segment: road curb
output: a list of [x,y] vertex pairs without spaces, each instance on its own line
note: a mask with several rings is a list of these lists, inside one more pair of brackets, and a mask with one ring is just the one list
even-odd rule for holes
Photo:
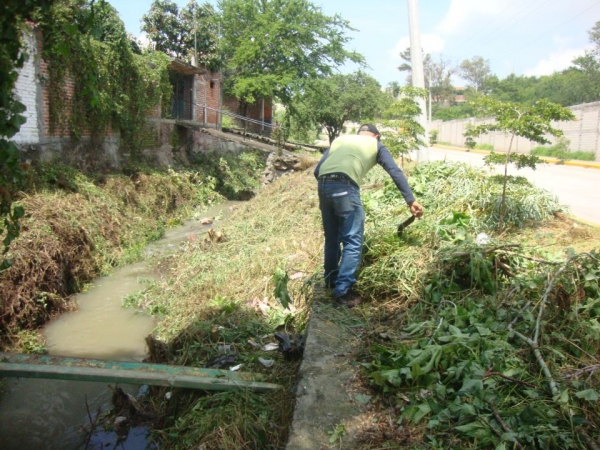
[[[596,169],[600,170],[600,162],[583,161],[573,160],[567,160],[563,162],[555,158],[545,157],[539,157],[544,161],[549,164],[561,165],[574,166],[579,167]],[[491,153],[488,151],[476,149],[471,150],[461,147],[439,144],[434,144],[432,148],[444,149],[463,152],[467,153],[486,154]]]

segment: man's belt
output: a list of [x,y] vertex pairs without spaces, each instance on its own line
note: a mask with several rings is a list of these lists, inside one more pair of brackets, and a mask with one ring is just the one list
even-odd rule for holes
[[329,173],[331,174],[327,174],[321,175],[317,178],[322,179],[335,179],[348,180],[349,182],[350,178],[347,175],[339,173]]

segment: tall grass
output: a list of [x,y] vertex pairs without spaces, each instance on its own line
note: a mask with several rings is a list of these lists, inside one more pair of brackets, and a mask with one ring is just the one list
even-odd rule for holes
[[[164,362],[205,367],[209,360],[219,355],[219,346],[229,345],[244,371],[264,374],[268,381],[284,385],[284,391],[267,395],[248,392],[220,393],[208,397],[192,393],[183,394],[179,401],[179,411],[171,417],[168,402],[160,406],[167,420],[163,440],[169,448],[196,448],[204,444],[208,448],[231,449],[284,448],[294,405],[292,389],[298,361],[288,360],[280,352],[265,352],[261,346],[274,340],[273,333],[278,330],[293,336],[303,333],[306,324],[309,281],[320,271],[322,236],[315,181],[310,170],[287,175],[261,190],[258,196],[234,211],[224,226],[202,239],[188,242],[161,264],[169,267],[169,277],[153,286],[137,299],[137,304],[151,311],[163,312],[155,337],[162,343]],[[293,305],[285,310],[276,295],[274,275],[281,268],[289,274],[287,289]],[[275,360],[273,368],[267,369],[259,361],[258,357]],[[255,348],[249,342],[259,344]]]

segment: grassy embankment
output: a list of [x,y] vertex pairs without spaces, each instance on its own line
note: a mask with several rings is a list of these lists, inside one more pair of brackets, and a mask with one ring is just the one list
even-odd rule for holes
[[[598,426],[598,356],[600,336],[599,262],[595,253],[582,254],[600,246],[599,231],[575,224],[563,215],[553,199],[519,179],[512,180],[508,194],[508,230],[496,237],[500,182],[478,170],[450,163],[433,163],[408,170],[413,189],[426,208],[426,217],[412,225],[401,238],[394,234],[398,222],[409,213],[383,171],[374,170],[362,191],[368,217],[364,261],[357,287],[367,301],[353,312],[362,328],[356,329],[360,348],[355,361],[363,363],[363,388],[373,396],[369,403],[370,427],[360,436],[360,448],[588,448]],[[127,301],[160,315],[160,324],[151,346],[154,361],[207,367],[222,357],[285,387],[277,393],[230,392],[216,393],[177,390],[166,396],[167,389],[154,389],[148,402],[157,415],[153,425],[165,448],[250,449],[284,448],[293,411],[294,387],[299,361],[295,355],[264,350],[276,330],[295,338],[304,330],[312,301],[330,301],[314,297],[311,287],[320,275],[322,238],[314,181],[310,170],[283,177],[235,212],[222,229],[201,240],[191,241],[159,264],[170,275]],[[22,239],[55,229],[57,223],[79,224],[80,215],[98,215],[59,204],[43,214],[44,224],[25,230]],[[123,218],[130,204],[97,222],[96,228],[64,225],[79,236],[91,229],[134,230],[139,213]],[[294,305],[285,310],[273,294],[283,268],[289,277],[286,286]],[[61,222],[55,216],[57,210],[70,212]],[[47,195],[63,198],[65,189]],[[124,260],[123,248],[117,245],[115,252]],[[163,205],[174,197],[161,195]],[[136,193],[121,186],[119,193]],[[84,255],[88,248],[75,241]],[[120,224],[107,228],[117,216]],[[106,247],[95,244],[93,254]],[[69,194],[87,198],[88,192]],[[25,262],[36,260],[32,256],[20,258]],[[104,267],[96,262],[93,273]]]
[[[367,301],[352,313],[363,327],[357,331],[360,350],[354,358],[363,365],[363,388],[371,394],[369,428],[360,437],[360,448],[588,448],[599,424],[597,355],[600,345],[600,271],[597,253],[586,253],[600,245],[599,231],[575,224],[563,214],[555,200],[520,178],[510,180],[508,194],[508,230],[498,237],[494,232],[498,222],[500,179],[461,164],[433,163],[408,170],[412,187],[426,208],[426,215],[399,237],[394,232],[399,221],[409,213],[383,171],[374,170],[362,191],[368,218],[364,262],[357,287]],[[284,448],[291,419],[297,360],[264,349],[276,330],[293,336],[303,332],[312,301],[331,301],[315,297],[310,288],[319,279],[322,241],[315,185],[310,171],[287,176],[262,191],[259,196],[240,208],[217,235],[220,239],[191,242],[164,262],[171,276],[130,301],[162,315],[153,351],[154,360],[208,367],[229,347],[232,364],[243,364],[242,370],[261,373],[267,381],[283,384],[284,390],[266,395],[249,392],[203,393],[179,390],[167,400],[164,389],[154,390],[153,405],[160,419],[154,425],[166,448],[249,449]],[[286,285],[295,306],[286,311],[276,299],[274,274],[283,267],[290,278]],[[259,358],[273,361],[272,367],[265,367]]]
[[85,174],[72,168],[56,165],[43,165],[29,168],[29,179],[19,201],[27,214],[21,223],[21,235],[12,245],[6,257],[14,262],[12,267],[0,274],[0,290],[2,297],[0,316],[0,348],[18,351],[44,351],[44,346],[37,333],[37,329],[55,315],[73,307],[70,297],[99,275],[109,272],[111,268],[140,259],[146,243],[161,237],[166,227],[176,225],[204,207],[223,200],[225,195],[235,198],[237,192],[258,187],[263,160],[248,153],[240,158],[207,158],[206,163],[201,166],[179,171],[147,168],[130,168],[125,173],[103,174]]

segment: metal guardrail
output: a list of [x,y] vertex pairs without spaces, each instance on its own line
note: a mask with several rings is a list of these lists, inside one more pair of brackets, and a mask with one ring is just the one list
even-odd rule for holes
[[172,100],[171,105],[171,114],[169,118],[177,120],[194,120],[193,113],[193,107],[201,107],[203,111],[202,116],[202,120],[205,124],[207,122],[208,112],[213,112],[217,114],[217,122],[219,122],[219,115],[224,116],[228,116],[234,119],[240,120],[244,125],[244,131],[246,131],[247,125],[251,124],[261,128],[277,129],[285,129],[285,128],[268,122],[262,121],[237,114],[228,111],[210,107],[205,104],[185,101],[183,100]]

